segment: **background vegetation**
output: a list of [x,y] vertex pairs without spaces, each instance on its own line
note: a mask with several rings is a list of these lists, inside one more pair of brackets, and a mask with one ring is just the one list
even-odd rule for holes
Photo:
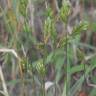
[[95,20],[96,14],[96,0],[0,0],[0,96],[95,96],[96,94],[96,84],[95,86],[96,80],[95,76],[96,74],[96,47],[95,49],[96,43],[96,32],[95,34],[96,28]]

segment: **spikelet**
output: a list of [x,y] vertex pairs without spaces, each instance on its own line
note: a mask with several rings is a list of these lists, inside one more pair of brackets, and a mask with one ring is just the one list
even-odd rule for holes
[[40,76],[45,76],[46,71],[43,60],[41,60],[37,62],[36,68]]
[[64,0],[63,5],[60,10],[60,19],[65,23],[69,22],[68,21],[68,18],[71,11],[70,8],[71,10],[70,3],[66,0]]
[[28,0],[19,0],[19,2],[18,6],[19,12],[22,16],[26,17],[27,13],[26,15],[27,11],[27,8]]

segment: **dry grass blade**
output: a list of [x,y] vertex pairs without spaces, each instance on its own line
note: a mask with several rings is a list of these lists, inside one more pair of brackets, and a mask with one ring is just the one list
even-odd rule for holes
[[87,61],[91,59],[96,56],[96,53],[92,54],[90,54],[90,55],[85,57],[85,61]]
[[1,48],[0,47],[0,52],[8,53],[12,53],[18,60],[19,62],[19,65],[21,77],[23,73],[22,72],[22,68],[20,63],[21,61],[21,59],[18,55],[14,49]]
[[1,52],[8,53],[12,53],[19,61],[20,59],[20,58],[14,49],[1,48],[0,51]]

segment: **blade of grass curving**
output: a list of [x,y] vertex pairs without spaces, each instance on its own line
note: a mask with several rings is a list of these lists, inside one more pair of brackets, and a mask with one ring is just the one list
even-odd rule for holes
[[[71,68],[70,73],[73,74],[77,72],[84,71],[84,66],[83,68],[84,64],[79,64],[81,65],[77,65]],[[86,66],[85,64],[85,68],[88,68],[87,64]]]

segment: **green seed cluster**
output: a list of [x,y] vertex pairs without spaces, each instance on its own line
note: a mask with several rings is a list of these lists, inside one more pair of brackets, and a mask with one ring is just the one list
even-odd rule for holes
[[32,64],[29,64],[29,63],[27,58],[23,58],[21,61],[21,65],[24,72],[29,72],[27,71],[32,70]]
[[45,67],[43,63],[43,61],[41,61],[37,63],[36,68],[39,74],[39,75],[44,76],[45,75],[45,71],[46,71]]
[[44,26],[44,30],[46,35],[50,34],[53,30],[54,32],[54,25],[52,20],[49,16],[45,21]]
[[83,31],[86,31],[88,29],[89,23],[85,21],[83,21],[78,24],[79,25],[74,26],[72,34],[73,37],[79,34]]
[[67,23],[68,18],[71,11],[70,9],[70,5],[69,2],[68,2],[65,0],[62,7],[61,6],[60,13],[60,19],[65,23]]
[[44,27],[44,41],[49,35],[49,37],[52,41],[53,43],[54,41],[55,40],[57,35],[55,25],[54,19],[53,19],[49,17],[45,20]]
[[19,11],[22,16],[26,17],[26,10],[28,2],[28,0],[20,0],[19,3]]

